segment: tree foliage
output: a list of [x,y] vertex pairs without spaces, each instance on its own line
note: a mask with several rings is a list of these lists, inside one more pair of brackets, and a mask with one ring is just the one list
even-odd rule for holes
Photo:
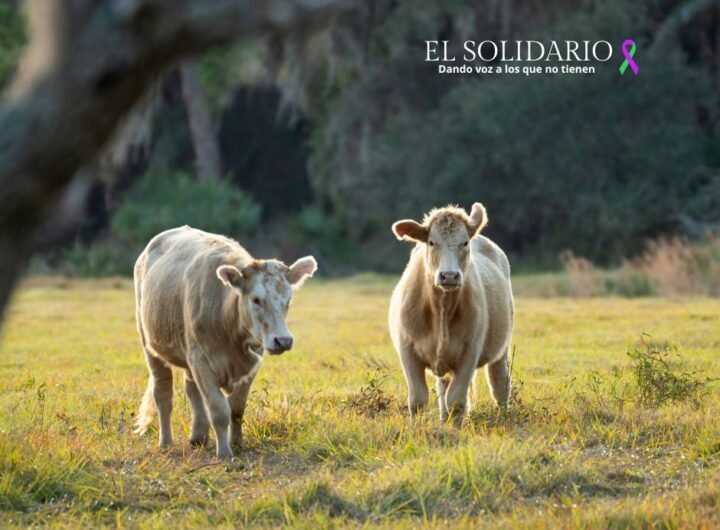
[[[515,76],[439,76],[435,65],[424,63],[423,39],[448,39],[461,42],[467,34],[491,38],[479,30],[484,13],[472,11],[471,2],[430,3],[435,9],[413,9],[409,2],[398,2],[371,31],[364,57],[356,72],[348,71],[322,94],[328,99],[317,120],[312,143],[311,174],[316,190],[348,224],[348,235],[361,243],[399,217],[417,217],[436,204],[485,202],[490,211],[490,234],[515,253],[553,264],[564,247],[606,263],[640,252],[646,239],[668,232],[698,235],[720,220],[720,180],[708,154],[713,151],[718,103],[709,75],[680,53],[660,57],[638,54],[643,74],[635,78],[620,77],[612,64],[599,65],[595,75]],[[523,38],[611,40],[617,44],[629,35],[636,35],[641,50],[646,49],[656,24],[647,6],[614,0],[589,10],[576,8],[570,16],[538,18],[522,29]],[[529,8],[529,2],[516,2],[517,9]]]
[[152,237],[165,230],[186,224],[206,231],[225,234],[237,237],[254,229],[260,220],[261,208],[244,193],[226,181],[199,181],[186,174],[171,174],[161,171],[150,171],[133,189],[113,218],[112,223],[112,230],[115,235],[139,247],[147,243]]

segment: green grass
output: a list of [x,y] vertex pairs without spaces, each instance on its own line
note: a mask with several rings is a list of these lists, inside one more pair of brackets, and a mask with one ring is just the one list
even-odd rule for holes
[[585,300],[518,298],[514,366],[518,390],[511,410],[502,413],[491,406],[482,374],[478,378],[478,405],[461,431],[438,424],[434,397],[431,412],[414,423],[405,414],[405,383],[386,331],[386,313],[391,281],[367,275],[337,282],[310,281],[296,296],[289,322],[297,347],[283,356],[267,358],[252,389],[246,417],[245,447],[235,464],[216,464],[212,448],[194,449],[188,445],[190,411],[177,376],[173,420],[176,445],[165,453],[156,447],[155,431],[143,438],[132,434],[132,418],[146,384],[146,371],[134,325],[132,288],[127,280],[81,281],[32,279],[17,295],[4,327],[0,358],[0,526],[11,526],[184,528],[256,526],[403,528],[429,527],[548,528],[714,528],[720,519],[720,405],[717,382],[709,382],[703,395],[654,407],[635,397],[629,351],[643,351],[641,333],[649,333],[654,344],[674,343],[683,359],[688,377],[720,377],[720,301],[709,299],[684,300],[599,298]]

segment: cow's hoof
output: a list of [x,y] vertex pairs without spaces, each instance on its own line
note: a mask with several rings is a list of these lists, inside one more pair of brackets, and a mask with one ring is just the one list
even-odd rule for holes
[[414,419],[423,416],[424,412],[426,411],[427,405],[426,403],[417,403],[409,406],[409,410],[410,416]]
[[455,405],[449,412],[449,417],[444,420],[447,421],[451,421],[453,425],[457,428],[461,428],[466,416],[466,411],[465,407],[459,405]]
[[202,435],[194,435],[190,437],[189,442],[191,446],[196,447],[204,447],[208,445],[209,441],[209,437],[206,433]]
[[233,452],[229,448],[227,449],[221,449],[217,450],[216,456],[219,460],[230,461],[233,459]]

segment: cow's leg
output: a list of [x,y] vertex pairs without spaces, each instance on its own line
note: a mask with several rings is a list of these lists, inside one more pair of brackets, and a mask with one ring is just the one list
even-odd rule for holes
[[440,416],[442,422],[447,421],[448,417],[448,411],[446,399],[446,395],[449,382],[449,379],[442,377],[437,377],[437,388]]
[[475,375],[477,361],[475,357],[468,355],[461,363],[456,370],[447,390],[446,397],[446,405],[449,415],[458,427],[462,424],[468,406],[468,394]]
[[189,441],[191,445],[202,446],[206,445],[209,440],[208,434],[209,428],[209,422],[201,393],[191,375],[189,371],[185,370],[185,391],[191,406],[192,412],[192,431]]
[[511,389],[511,377],[509,372],[508,359],[508,349],[507,349],[502,357],[491,364],[485,366],[486,376],[492,397],[497,404],[502,407],[507,406]]
[[230,419],[230,407],[227,399],[221,390],[219,381],[205,361],[201,358],[196,362],[192,363],[191,368],[193,379],[199,389],[208,412],[216,437],[216,454],[219,459],[231,459],[233,456],[229,443],[228,431]]
[[232,447],[240,447],[242,440],[242,425],[244,413],[249,392],[252,381],[246,381],[235,385],[233,392],[227,397],[231,412],[230,435],[230,442]]
[[161,447],[169,447],[173,442],[171,422],[173,387],[173,381],[172,370],[164,361],[145,350],[146,361],[152,380],[152,393],[159,418],[159,443]]
[[408,388],[408,405],[411,416],[415,416],[419,412],[426,408],[429,400],[429,392],[425,376],[425,366],[409,348],[406,347],[401,349],[400,354],[401,361]]

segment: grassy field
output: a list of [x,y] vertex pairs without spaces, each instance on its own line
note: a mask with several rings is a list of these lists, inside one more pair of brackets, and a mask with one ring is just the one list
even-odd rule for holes
[[[156,432],[138,438],[130,427],[146,383],[146,370],[135,330],[131,285],[125,280],[98,281],[32,280],[19,292],[7,317],[0,349],[0,526],[11,526],[184,528],[256,526],[404,528],[428,527],[557,528],[720,528],[720,384],[702,380],[720,376],[720,300],[518,298],[514,340],[517,392],[508,413],[492,408],[482,376],[478,377],[478,403],[462,430],[439,426],[433,397],[427,417],[411,422],[404,409],[406,386],[386,332],[386,311],[391,281],[370,277],[328,283],[312,280],[298,293],[289,317],[297,348],[283,356],[267,358],[251,392],[246,419],[244,448],[235,464],[214,463],[213,448],[193,449],[188,444],[190,411],[177,376],[173,420],[176,445],[165,453],[156,447]],[[643,354],[654,347],[642,342],[641,334],[661,351],[671,342],[687,364],[667,371],[642,364]],[[634,360],[625,353],[636,348],[640,357]]]

